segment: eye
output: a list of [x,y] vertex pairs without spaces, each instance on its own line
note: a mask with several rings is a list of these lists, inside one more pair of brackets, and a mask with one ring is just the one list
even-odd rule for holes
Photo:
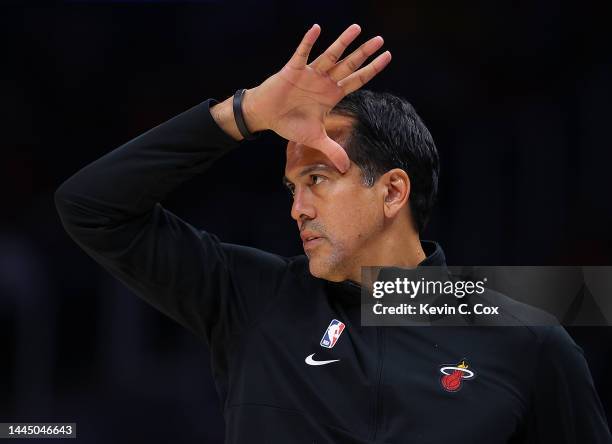
[[309,176],[310,177],[313,185],[316,185],[322,182],[325,178],[325,177],[319,175],[313,174]]
[[286,184],[287,189],[289,193],[292,197],[294,197],[295,191],[295,186],[292,184],[288,184],[290,183]]

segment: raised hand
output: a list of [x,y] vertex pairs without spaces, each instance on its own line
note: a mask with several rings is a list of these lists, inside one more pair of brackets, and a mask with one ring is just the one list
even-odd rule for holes
[[255,88],[246,91],[243,103],[243,110],[248,128],[253,132],[270,129],[285,139],[310,146],[325,153],[342,173],[349,168],[350,160],[342,147],[327,135],[324,124],[325,117],[336,104],[346,95],[360,88],[385,68],[392,58],[389,51],[384,52],[364,67],[360,68],[363,63],[383,45],[383,39],[379,36],[370,39],[344,59],[339,59],[350,44],[361,32],[359,25],[354,24],[348,27],[329,48],[308,65],[308,60],[311,50],[322,29],[316,23],[305,35],[292,57],[282,69]]

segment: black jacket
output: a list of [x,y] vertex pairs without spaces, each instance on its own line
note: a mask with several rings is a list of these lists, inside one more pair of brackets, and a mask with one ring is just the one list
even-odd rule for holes
[[[82,169],[56,191],[56,204],[67,232],[94,259],[152,305],[198,335],[210,348],[215,383],[224,408],[227,443],[610,443],[612,439],[582,351],[561,327],[456,328],[428,327],[361,327],[360,322],[360,287],[351,282],[333,283],[310,276],[306,256],[287,258],[243,246],[222,243],[214,235],[197,229],[157,203],[180,183],[205,170],[216,159],[238,144],[218,127],[209,113],[210,101],[204,102],[130,141]],[[441,366],[457,366],[464,358],[476,377],[463,382],[460,390],[448,391],[442,382]],[[423,242],[428,257],[423,264],[444,265],[444,255],[438,244]],[[327,334],[328,326],[336,326],[334,338]]]

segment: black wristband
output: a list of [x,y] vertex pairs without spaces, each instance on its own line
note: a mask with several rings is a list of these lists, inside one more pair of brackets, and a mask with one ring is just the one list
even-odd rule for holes
[[250,140],[256,139],[257,135],[250,132],[247,127],[244,118],[242,110],[242,102],[246,89],[240,89],[235,92],[233,99],[233,110],[235,121],[240,133],[245,139]]

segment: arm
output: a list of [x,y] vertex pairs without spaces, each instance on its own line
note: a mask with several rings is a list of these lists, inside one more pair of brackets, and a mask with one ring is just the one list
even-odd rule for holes
[[[249,248],[223,244],[215,236],[199,230],[162,207],[159,202],[181,183],[202,172],[219,157],[236,146],[241,138],[234,121],[230,98],[210,109],[211,101],[206,101],[135,138],[82,169],[64,183],[55,193],[56,206],[67,232],[89,255],[147,301],[210,343],[214,334],[225,336],[235,334],[256,317],[269,298],[286,269],[286,259]],[[316,26],[307,32],[295,55],[282,70],[245,94],[243,105],[247,125],[253,131],[272,129],[282,136],[304,143],[312,142],[346,167],[348,158],[340,146],[327,136],[321,124],[324,114],[351,89],[355,89],[381,69],[380,61],[353,72],[382,43],[374,38],[337,65],[306,64],[308,51],[321,29]],[[346,40],[357,35],[356,27],[350,27],[340,38]],[[344,85],[330,78],[329,71],[343,76]],[[339,57],[341,47],[332,45],[329,50]]]
[[[214,123],[209,111],[210,101],[206,101],[139,136],[85,167],[62,184],[55,194],[56,205],[65,228],[72,238],[95,260],[156,308],[188,328],[202,338],[210,339],[215,314],[221,310],[214,298],[201,298],[202,294],[225,294],[228,298],[232,297],[226,269],[221,265],[228,262],[223,247],[214,236],[201,232],[162,207],[158,202],[180,183],[205,169],[217,158],[238,145]],[[203,271],[216,272],[216,279],[203,279]]]
[[562,326],[552,327],[542,339],[536,372],[532,412],[530,416],[531,430],[529,442],[546,443],[551,442],[567,444],[572,443],[612,444],[612,440],[604,412],[582,350],[572,339]]

